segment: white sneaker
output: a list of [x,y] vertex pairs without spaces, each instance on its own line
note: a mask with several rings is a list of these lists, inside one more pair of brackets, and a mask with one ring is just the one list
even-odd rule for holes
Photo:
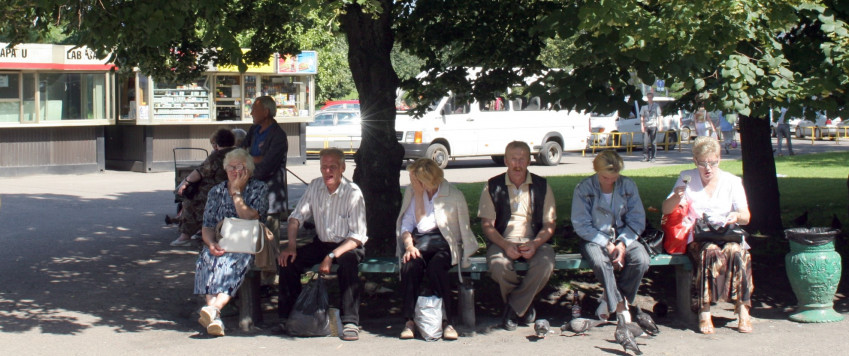
[[198,322],[205,328],[208,328],[209,326],[214,320],[219,319],[219,313],[218,309],[212,306],[205,306],[200,309]]
[[630,311],[626,310],[622,312],[617,312],[617,320],[621,319],[620,318],[624,319],[626,323],[630,323],[632,321],[631,319],[631,315]]
[[224,324],[220,318],[215,318],[207,327],[207,332],[209,335],[218,336],[225,336],[224,328]]

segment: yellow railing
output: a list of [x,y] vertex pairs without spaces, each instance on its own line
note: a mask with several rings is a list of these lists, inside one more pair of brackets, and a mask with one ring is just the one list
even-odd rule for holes
[[[642,133],[628,132],[593,132],[590,137],[588,147],[594,155],[596,149],[618,149],[625,148],[627,154],[631,154],[634,148],[642,148],[643,144],[634,144],[634,136],[638,134],[642,135]],[[679,151],[681,150],[681,145],[685,143],[690,144],[689,136],[686,141],[682,141],[681,132],[678,131],[677,139],[673,141],[669,141],[669,136],[666,132],[657,134],[664,134],[664,140],[655,144],[659,147],[662,147],[667,150],[670,145],[676,145]],[[586,151],[585,149],[582,154],[585,155]]]
[[[352,154],[356,153],[358,147],[354,147],[354,143],[355,141],[354,136],[346,135],[308,135],[304,137],[309,141],[315,141],[319,140],[323,141],[323,148],[327,148],[334,147],[331,142],[339,143],[341,141],[346,141],[344,147],[339,147],[342,145],[336,145],[335,147],[341,150],[346,154]],[[309,149],[305,150],[307,154],[319,154],[320,149]]]

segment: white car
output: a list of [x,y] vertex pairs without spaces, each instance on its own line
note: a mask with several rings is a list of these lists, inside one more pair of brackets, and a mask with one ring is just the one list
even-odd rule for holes
[[305,138],[306,149],[308,154],[315,154],[323,148],[334,147],[341,149],[343,152],[351,154],[355,152],[359,147],[362,137],[362,129],[360,113],[358,110],[332,110],[330,111],[323,111],[316,114],[313,122],[308,123],[306,127]]
[[839,118],[830,119],[821,113],[817,113],[817,118],[815,122],[804,119],[799,120],[795,128],[796,137],[800,138],[804,138],[813,136],[818,139],[833,137],[837,136],[839,130],[838,125],[843,121]]
[[[620,137],[626,143],[630,142],[634,145],[642,147],[644,139],[641,128],[641,121],[638,116],[640,109],[638,104],[634,102],[634,111],[627,117],[618,117],[615,122],[616,127],[614,132],[629,133],[633,134],[623,135]],[[669,115],[665,115],[661,117],[661,124],[663,131],[657,133],[655,140],[655,144],[660,144],[659,148],[663,148],[662,143],[669,142],[669,150],[674,149],[678,139],[682,114],[680,110]],[[656,96],[653,101],[658,103],[663,112],[664,107],[675,100],[674,98]],[[644,97],[642,101],[647,102],[647,98]]]

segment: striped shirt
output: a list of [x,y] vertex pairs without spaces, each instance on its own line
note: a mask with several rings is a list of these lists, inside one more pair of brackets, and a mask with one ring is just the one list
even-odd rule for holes
[[298,203],[290,217],[298,220],[299,225],[303,226],[304,221],[313,218],[316,228],[316,233],[321,241],[326,242],[340,243],[349,238],[356,240],[360,245],[364,245],[368,239],[366,226],[365,207],[364,199],[360,188],[354,183],[343,177],[339,186],[333,193],[329,193],[323,179],[319,177],[310,182],[306,191]]

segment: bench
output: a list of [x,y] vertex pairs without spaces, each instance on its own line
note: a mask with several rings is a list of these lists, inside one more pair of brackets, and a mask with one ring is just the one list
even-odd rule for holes
[[[650,266],[673,266],[675,271],[676,293],[676,309],[681,319],[688,322],[696,319],[690,308],[691,263],[686,255],[674,255],[660,254],[651,259]],[[475,330],[476,321],[474,295],[473,280],[480,280],[483,273],[487,272],[488,268],[485,257],[471,257],[471,266],[462,269],[462,273],[467,276],[459,286],[458,314],[464,327],[471,331]],[[240,328],[244,331],[248,331],[253,327],[254,323],[262,321],[262,314],[260,308],[260,274],[258,270],[250,270],[246,276],[242,286],[237,293],[238,297],[239,321]],[[398,274],[400,270],[397,257],[375,257],[364,259],[359,266],[360,273]],[[554,270],[565,270],[590,269],[589,263],[581,258],[581,254],[557,254],[555,260]],[[513,265],[517,271],[527,271],[527,264],[523,262],[517,262]],[[458,266],[456,266],[450,270],[456,274]],[[312,269],[317,272],[317,266]]]

